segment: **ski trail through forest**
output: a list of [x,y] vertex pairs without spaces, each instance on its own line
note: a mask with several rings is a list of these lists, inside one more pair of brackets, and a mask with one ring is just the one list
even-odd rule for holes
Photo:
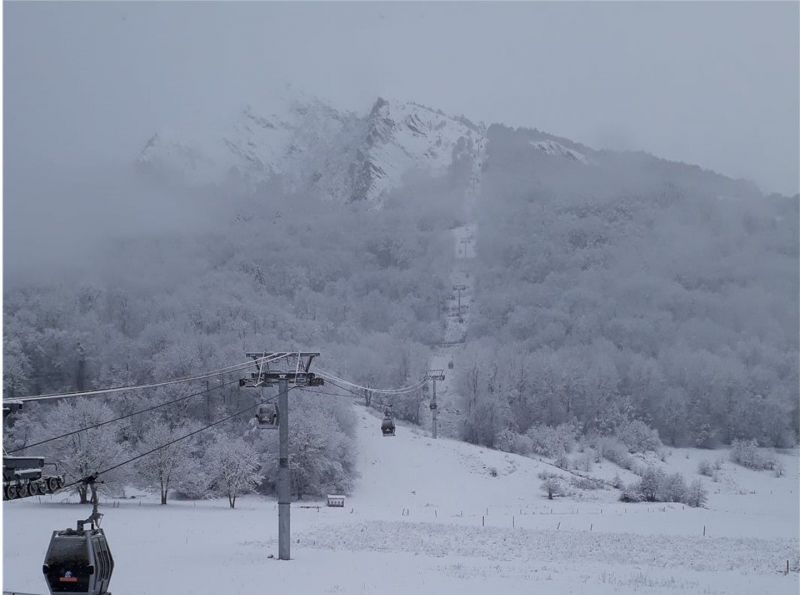
[[[464,224],[450,230],[455,258],[449,281],[451,292],[443,308],[444,322],[444,342],[434,349],[430,364],[430,370],[444,370],[445,381],[437,381],[438,429],[440,435],[457,439],[459,433],[459,423],[462,418],[462,400],[457,387],[456,376],[459,370],[459,364],[466,342],[467,331],[474,302],[474,277],[472,265],[476,256],[476,237],[477,231],[476,212],[478,196],[480,191],[480,173],[478,168],[473,174],[472,180],[464,195],[462,216]],[[422,418],[424,427],[428,429],[432,427],[431,412],[429,407],[425,407]]]

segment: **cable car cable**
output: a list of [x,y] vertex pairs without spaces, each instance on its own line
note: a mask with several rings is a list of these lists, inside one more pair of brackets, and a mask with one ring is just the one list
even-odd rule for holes
[[7,451],[9,455],[18,452],[77,434],[81,432],[93,429],[151,411],[204,394],[234,383],[238,383],[238,378],[221,384],[217,386],[208,388],[191,394],[136,411],[129,413],[125,415],[104,421],[56,436],[36,442],[27,445],[16,449]]
[[391,389],[383,389],[373,388],[357,384],[336,376],[331,373],[321,369],[317,368],[317,375],[332,381],[335,380],[351,386],[354,388],[359,389],[368,390],[375,393],[390,394],[401,394],[415,391],[422,387],[427,381],[427,376],[417,383],[413,385]]
[[[240,410],[232,414],[171,441],[159,446],[144,453],[139,454],[131,458],[100,471],[90,474],[95,478],[135,461],[145,457],[167,447],[227,421],[241,414],[254,409],[261,405],[275,400],[280,395],[275,396],[261,401],[257,404]],[[85,481],[85,477],[63,486],[60,491],[64,491]],[[287,389],[290,391],[300,387],[294,386]]]
[[[335,393],[302,387],[300,388],[305,392],[335,397],[346,398],[350,399],[350,395],[338,393]],[[350,393],[357,396],[364,396],[362,395],[357,395],[357,393]]]
[[327,379],[329,384],[330,384],[355,396],[359,397],[363,397],[363,394],[359,394],[354,390],[347,387],[341,385],[333,381],[334,380]]
[[246,368],[254,364],[259,365],[280,359],[286,355],[282,353],[255,359],[250,361],[213,370],[203,374],[169,380],[161,382],[139,385],[132,385],[87,391],[66,393],[55,393],[13,398],[13,400],[23,402],[44,400],[98,395],[160,387],[185,382],[210,378],[224,372]]

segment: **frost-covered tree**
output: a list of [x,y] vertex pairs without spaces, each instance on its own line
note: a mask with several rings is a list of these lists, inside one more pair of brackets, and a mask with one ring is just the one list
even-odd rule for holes
[[[333,400],[328,397],[293,393],[291,397],[289,463],[291,474],[291,490],[294,497],[299,498],[306,496],[322,496],[328,493],[350,493],[355,473],[355,445],[354,441],[355,421],[352,409],[344,402]],[[276,432],[261,432],[258,442],[266,477],[265,487],[274,490],[277,483],[278,466],[277,459],[278,446]]]
[[158,448],[155,452],[139,460],[136,464],[140,479],[150,487],[158,487],[161,505],[166,505],[170,489],[180,482],[185,476],[191,472],[192,454],[189,442],[184,440],[159,448],[158,447],[189,433],[197,426],[193,424],[185,424],[172,428],[162,420],[157,420],[146,430],[137,447],[139,451],[145,452]]
[[258,454],[254,448],[240,437],[231,437],[220,434],[210,447],[206,457],[209,474],[212,484],[217,492],[227,497],[231,508],[235,508],[236,499],[239,495],[251,491],[262,479],[261,469]]
[[551,500],[556,496],[560,496],[564,494],[564,487],[560,477],[551,474],[550,476],[546,477],[540,486],[541,490],[546,494],[548,499]]
[[[86,430],[47,445],[48,459],[58,464],[59,473],[63,473],[67,482],[79,480],[106,469],[125,460],[130,451],[119,439],[119,430],[114,424]],[[109,406],[95,399],[84,398],[64,401],[46,409],[42,431],[44,436],[55,436],[69,431],[88,427],[113,418],[114,414]],[[121,482],[126,476],[126,467],[104,475],[102,479],[106,487],[110,487]],[[81,503],[88,503],[90,499],[89,489],[83,484],[79,484],[74,488],[80,497]],[[93,486],[92,491],[96,490],[98,486]]]

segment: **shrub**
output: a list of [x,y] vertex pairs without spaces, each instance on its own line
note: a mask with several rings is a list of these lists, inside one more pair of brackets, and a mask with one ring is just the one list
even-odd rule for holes
[[627,469],[632,470],[634,464],[634,460],[630,455],[626,447],[616,439],[611,437],[603,437],[598,439],[595,446],[600,457],[604,458],[621,467]]
[[688,491],[686,483],[683,477],[680,473],[674,473],[663,478],[658,487],[657,501],[666,502],[685,502],[687,497]]
[[703,507],[707,500],[707,493],[700,479],[696,479],[688,488],[685,501],[686,504],[692,507]]
[[572,477],[570,480],[570,485],[578,489],[585,490],[596,490],[604,488],[604,482],[601,480],[593,478],[581,477]]
[[564,491],[562,481],[556,476],[551,475],[544,480],[540,486],[542,490],[551,501],[556,496],[563,495]]
[[509,429],[504,429],[499,432],[494,446],[499,450],[522,455],[529,455],[532,451],[532,440],[526,435],[517,433]]
[[618,428],[616,433],[617,437],[628,449],[629,453],[642,453],[659,449],[662,445],[657,431],[640,420],[634,420],[626,423]]
[[735,440],[732,445],[730,456],[731,460],[736,463],[747,468],[755,470],[772,470],[779,463],[772,457],[759,451],[756,440]]
[[776,460],[774,462],[773,469],[775,477],[781,477],[783,476],[785,471],[783,465],[780,461]]
[[698,465],[698,473],[705,476],[712,477],[714,473],[714,468],[711,462],[707,460],[702,460]]
[[642,500],[650,502],[658,501],[658,496],[662,493],[660,489],[666,478],[664,472],[652,466],[648,466],[643,472],[638,484],[638,489],[642,496]]
[[531,450],[537,454],[547,457],[556,457],[571,450],[576,438],[576,433],[574,427],[570,424],[562,424],[555,427],[543,425],[537,425],[530,428],[526,435],[531,440]]
[[575,459],[575,468],[579,470],[587,473],[592,471],[593,461],[595,457],[595,453],[591,448],[589,450],[583,453]]
[[679,473],[668,475],[661,470],[653,466],[649,466],[644,469],[640,480],[624,488],[619,499],[628,502],[681,502],[693,507],[702,506],[706,500],[706,492],[701,480],[697,480],[687,487],[684,477]]
[[623,488],[620,496],[620,500],[624,502],[641,502],[643,499],[641,494],[636,484],[632,484]]

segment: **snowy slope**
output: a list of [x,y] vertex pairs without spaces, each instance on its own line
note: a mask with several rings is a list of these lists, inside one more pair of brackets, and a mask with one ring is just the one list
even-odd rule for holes
[[486,141],[484,128],[475,125],[463,118],[454,118],[419,104],[392,102],[379,98],[367,118],[368,132],[363,152],[362,179],[357,180],[358,190],[367,199],[375,199],[385,192],[400,185],[405,174],[415,171],[421,171],[435,175],[443,175],[455,161],[465,161],[473,175],[478,175],[484,158]]
[[149,176],[190,186],[201,186],[236,181],[251,187],[279,176],[290,191],[318,184],[322,189],[334,192],[334,199],[344,192],[348,181],[342,177],[355,154],[354,146],[363,135],[364,125],[355,115],[338,111],[315,99],[282,99],[273,106],[274,110],[263,112],[250,105],[245,106],[231,121],[197,131],[189,127],[179,131],[162,132],[153,136],[137,157],[138,169]]
[[[553,468],[541,462],[449,440],[432,440],[420,430],[400,424],[395,438],[382,438],[379,417],[356,405],[360,478],[344,509],[317,508],[313,502],[295,502],[292,508],[292,562],[286,563],[267,558],[277,550],[277,508],[273,499],[246,497],[231,511],[225,501],[173,502],[162,508],[155,498],[119,501],[105,508],[104,524],[117,564],[111,586],[114,594],[250,594],[278,586],[287,593],[426,594],[485,595],[486,591],[510,594],[539,592],[616,594],[793,594],[797,592],[797,455],[782,455],[788,476],[776,478],[726,465],[727,482],[720,482],[720,494],[712,494],[708,509],[685,509],[679,505],[634,505],[617,502],[615,491],[600,491],[549,501],[539,492],[538,472]],[[48,497],[4,503],[4,587],[35,593],[45,593],[40,567],[51,529],[71,525],[87,509]],[[673,453],[666,463],[690,473],[707,451],[687,450]],[[787,577],[778,572],[788,559],[792,570]]]
[[535,141],[531,141],[531,145],[535,148],[549,155],[564,157],[583,163],[588,163],[586,156],[581,152],[567,147],[553,140],[547,139],[549,140]]

